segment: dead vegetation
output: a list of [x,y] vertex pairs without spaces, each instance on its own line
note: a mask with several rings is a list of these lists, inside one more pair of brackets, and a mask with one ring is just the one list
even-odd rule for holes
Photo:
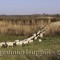
[[13,24],[6,22],[0,21],[0,34],[2,35],[6,34],[7,35],[26,35],[24,36],[28,35],[26,36],[30,35],[36,31],[40,29],[38,28],[42,28],[44,26],[48,27],[46,29],[45,35],[56,34],[60,34],[60,22],[54,22],[50,24],[49,25],[43,22],[40,23],[42,24],[32,25],[18,25],[20,24],[16,25],[18,24]]
[[60,21],[56,22],[54,22],[49,25],[47,25],[47,28],[45,34],[48,35],[60,35]]

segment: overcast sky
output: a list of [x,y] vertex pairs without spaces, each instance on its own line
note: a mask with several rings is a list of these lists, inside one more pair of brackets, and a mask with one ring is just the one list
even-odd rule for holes
[[59,13],[60,15],[60,0],[0,0],[0,16],[2,14],[13,15],[11,14],[15,15],[13,14],[21,15],[23,15],[26,14],[24,15],[29,14],[40,14],[44,13],[51,14],[58,14]]

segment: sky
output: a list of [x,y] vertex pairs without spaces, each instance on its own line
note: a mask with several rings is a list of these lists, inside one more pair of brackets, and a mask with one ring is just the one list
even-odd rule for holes
[[23,15],[36,14],[44,14],[42,13],[51,14],[60,14],[60,0],[0,0],[0,16],[1,14],[12,15]]

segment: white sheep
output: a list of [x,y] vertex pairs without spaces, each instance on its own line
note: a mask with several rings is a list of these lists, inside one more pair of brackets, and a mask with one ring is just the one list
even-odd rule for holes
[[34,36],[30,36],[32,37],[27,38],[27,42],[28,41],[34,38]]
[[38,37],[33,38],[36,40],[37,40]]
[[17,40],[16,45],[18,46],[23,44],[23,41],[26,41],[24,40],[22,41],[20,41],[18,42]]
[[8,47],[12,47],[13,49],[13,44],[16,42],[6,42],[6,43]]
[[34,41],[32,40],[27,41],[30,43],[31,43]]
[[42,42],[42,40],[40,39],[37,41]]
[[35,38],[33,37],[35,36],[31,36],[31,39]]
[[17,46],[20,45],[20,42],[15,42]]
[[40,33],[40,37],[42,38],[43,37],[43,33]]
[[23,44],[28,44],[28,41],[23,41]]
[[19,40],[15,40],[16,45],[17,45],[21,44],[19,43],[20,41]]
[[36,37],[36,33],[34,33],[33,36]]
[[0,49],[4,44],[5,46],[5,42],[0,42]]
[[39,30],[37,33],[37,35],[40,34],[41,31]]
[[23,41],[21,41],[20,40],[19,45],[22,45],[23,43]]
[[19,40],[15,40],[15,42],[19,42]]

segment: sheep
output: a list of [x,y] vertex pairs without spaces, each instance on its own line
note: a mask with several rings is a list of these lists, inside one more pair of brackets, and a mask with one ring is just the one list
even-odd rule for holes
[[16,45],[19,45],[19,40],[15,40]]
[[32,40],[27,41],[30,43],[31,43],[34,41]]
[[19,40],[15,40],[15,42],[19,42]]
[[40,37],[42,38],[43,37],[43,33],[40,33]]
[[18,41],[14,43],[16,43],[16,45],[17,47],[20,43]]
[[16,42],[14,42],[13,45],[14,48],[16,46]]
[[28,41],[23,41],[23,44],[28,44]]
[[42,40],[40,39],[37,41],[42,42]]
[[0,49],[4,44],[5,46],[5,42],[0,42]]
[[40,31],[40,36],[42,39],[44,32],[45,34],[45,28],[42,28],[41,33]]
[[28,41],[34,38],[34,36],[32,36],[26,39]]
[[36,37],[36,33],[34,33],[33,36]]
[[23,42],[27,39],[22,40],[24,41],[17,41],[15,42],[17,46],[19,46],[23,44]]
[[41,31],[39,30],[37,33],[37,35],[40,34]]
[[40,30],[37,32],[33,34],[34,35],[30,37],[26,39],[25,39],[22,41],[16,40],[13,42],[2,42],[0,43],[0,47],[4,46],[4,47],[8,46],[9,47],[19,46],[25,44],[23,45],[30,43],[32,43],[34,38],[34,40],[37,40],[37,38],[39,42],[43,41],[41,40],[45,31],[43,28],[42,30]]
[[41,32],[45,33],[46,29],[46,27],[42,29],[40,33],[43,33]]
[[20,42],[16,42],[16,44],[17,46],[22,45],[23,41],[18,41]]
[[20,40],[19,45],[22,45],[23,43],[23,41],[21,41]]
[[6,43],[8,47],[12,47],[13,48],[15,42],[6,42]]
[[35,37],[34,40],[37,40],[37,37]]

